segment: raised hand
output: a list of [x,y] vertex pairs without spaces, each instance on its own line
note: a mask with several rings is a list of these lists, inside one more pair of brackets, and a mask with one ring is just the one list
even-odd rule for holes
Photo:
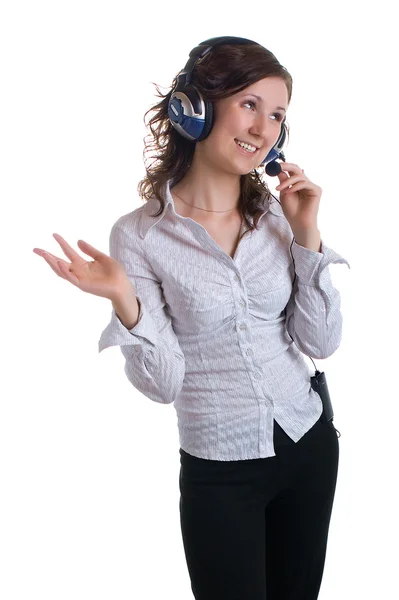
[[68,281],[83,291],[89,293],[109,299],[113,301],[128,289],[132,287],[130,282],[122,265],[116,260],[82,240],[78,240],[77,244],[84,253],[95,260],[88,261],[77,253],[59,234],[54,233],[53,236],[60,245],[64,253],[71,262],[66,261],[40,248],[34,248],[33,252],[44,258],[54,272],[60,277]]

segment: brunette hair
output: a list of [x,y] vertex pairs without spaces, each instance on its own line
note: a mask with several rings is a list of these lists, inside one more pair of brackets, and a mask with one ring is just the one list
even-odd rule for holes
[[[206,101],[212,101],[224,98],[239,92],[259,80],[269,76],[282,78],[286,84],[289,103],[292,95],[292,77],[286,69],[268,49],[256,44],[237,45],[233,43],[214,47],[194,68],[191,82]],[[150,128],[151,134],[145,135],[143,156],[146,167],[146,176],[138,183],[138,193],[146,202],[155,196],[161,204],[159,211],[153,217],[160,216],[165,204],[162,193],[167,180],[171,180],[171,188],[183,178],[191,163],[195,148],[195,143],[183,137],[172,125],[168,116],[168,105],[172,92],[176,85],[179,72],[174,79],[170,89],[165,95],[161,93],[158,85],[154,83],[161,101],[150,108],[144,115],[144,124]],[[263,211],[265,199],[269,200],[271,196],[266,182],[260,178],[257,168],[254,171],[241,176],[240,187],[239,212],[245,220],[247,231],[254,230]],[[156,153],[150,157],[155,160],[147,167],[146,155],[150,150]],[[149,113],[154,113],[147,125],[146,118]],[[253,218],[253,225],[248,221],[247,214]]]

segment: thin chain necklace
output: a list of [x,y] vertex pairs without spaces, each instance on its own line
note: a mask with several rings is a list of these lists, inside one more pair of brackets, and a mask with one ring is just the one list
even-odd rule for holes
[[235,210],[236,207],[231,208],[233,209],[228,209],[224,211],[215,211],[194,206],[187,203],[174,191],[174,193],[182,202],[188,206],[192,207],[208,212],[212,212],[221,213],[228,212],[234,210]]

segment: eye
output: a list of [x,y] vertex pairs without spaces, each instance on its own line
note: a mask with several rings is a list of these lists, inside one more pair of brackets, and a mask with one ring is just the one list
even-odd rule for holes
[[249,104],[255,107],[256,107],[256,103],[252,101],[247,101],[243,104],[246,105],[244,104]]
[[[278,112],[272,114],[276,117],[276,121],[281,122],[283,119],[283,115],[280,113],[276,113]],[[247,101],[243,104],[246,105],[251,105],[254,107],[256,107],[256,103],[252,101]]]

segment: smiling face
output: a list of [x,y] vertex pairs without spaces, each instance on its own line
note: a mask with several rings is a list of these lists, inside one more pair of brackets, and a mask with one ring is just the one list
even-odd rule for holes
[[[288,91],[284,80],[278,77],[267,77],[252,84],[239,93],[214,102],[214,124],[210,134],[206,139],[196,144],[201,159],[216,168],[236,174],[243,175],[250,172],[262,162],[277,141],[281,130],[281,122],[286,114],[284,109],[288,110]],[[258,148],[253,152],[246,150],[238,145],[236,140],[248,143]]]

